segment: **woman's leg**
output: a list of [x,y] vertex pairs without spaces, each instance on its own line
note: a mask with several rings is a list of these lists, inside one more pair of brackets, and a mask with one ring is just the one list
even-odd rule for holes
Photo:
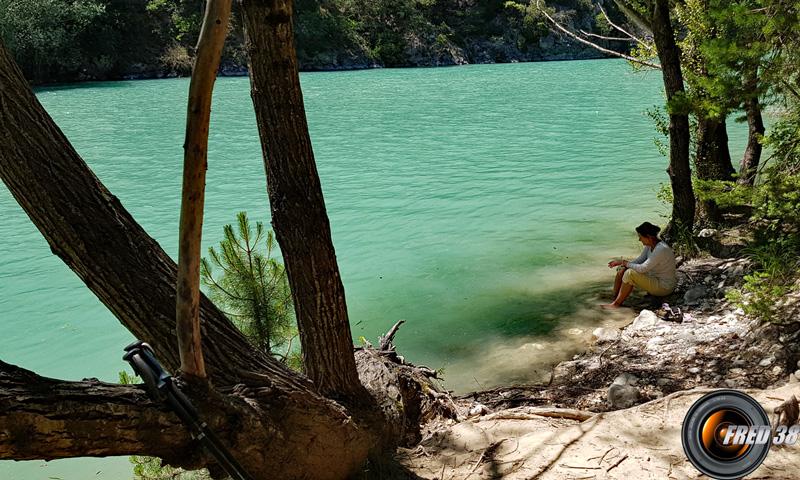
[[620,291],[622,284],[622,280],[624,273],[627,269],[624,267],[620,267],[616,274],[614,285],[613,294],[613,299],[617,297]]

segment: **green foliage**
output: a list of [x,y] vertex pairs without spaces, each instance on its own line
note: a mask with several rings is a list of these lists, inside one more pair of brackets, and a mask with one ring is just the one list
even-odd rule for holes
[[704,201],[712,200],[721,208],[730,208],[742,205],[751,205],[757,189],[748,185],[744,185],[731,181],[709,180],[702,180],[695,177],[693,180],[693,185],[694,191],[698,199]]
[[102,16],[105,11],[105,5],[99,0],[72,1],[68,0],[0,0],[0,35],[7,46],[14,52],[23,68],[40,75],[48,75],[52,69],[76,69],[80,67],[88,53],[81,41],[83,35],[89,32],[95,20]]
[[132,456],[128,459],[133,465],[134,480],[211,480],[211,477],[207,470],[188,471],[166,465],[161,465],[161,460],[155,457],[139,456]]
[[762,239],[746,249],[745,255],[753,261],[757,268],[753,273],[745,276],[743,287],[729,291],[725,296],[731,301],[742,308],[749,315],[767,321],[778,323],[788,320],[777,317],[776,304],[780,298],[790,292],[800,263],[800,243],[797,236],[781,236],[783,237]]
[[[224,228],[224,237],[217,248],[209,248],[209,259],[203,258],[201,262],[201,278],[209,290],[211,298],[241,330],[254,346],[270,354],[277,355],[292,366],[298,367],[299,355],[292,345],[296,332],[293,322],[292,300],[285,268],[272,256],[276,246],[272,232],[266,230],[261,222],[257,222],[253,229],[245,212],[237,214],[237,227],[228,224]],[[222,271],[221,275],[216,278],[213,272],[214,266]]]

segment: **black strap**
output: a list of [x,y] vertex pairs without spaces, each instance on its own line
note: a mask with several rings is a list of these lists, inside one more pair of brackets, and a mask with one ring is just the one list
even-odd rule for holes
[[122,358],[129,363],[137,375],[142,378],[150,395],[154,400],[164,402],[170,407],[188,428],[192,437],[200,442],[215,459],[224,470],[235,480],[251,480],[251,478],[217,437],[199,417],[199,413],[186,396],[175,383],[171,375],[167,374],[155,357],[152,347],[143,341],[137,341],[125,347],[125,354]]

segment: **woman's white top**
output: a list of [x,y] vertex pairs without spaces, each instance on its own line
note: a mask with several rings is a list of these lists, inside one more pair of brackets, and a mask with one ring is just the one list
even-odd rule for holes
[[634,260],[628,262],[627,267],[639,273],[643,273],[656,278],[664,287],[672,289],[677,285],[677,276],[676,261],[674,253],[670,246],[661,240],[652,250],[647,246],[645,246],[640,256]]

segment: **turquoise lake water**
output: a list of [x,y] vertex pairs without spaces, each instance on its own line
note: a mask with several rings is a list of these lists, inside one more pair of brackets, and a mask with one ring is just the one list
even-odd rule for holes
[[[600,60],[419,69],[398,69],[302,74],[302,81],[310,128],[355,335],[374,340],[400,318],[406,320],[397,337],[398,349],[408,360],[444,370],[446,386],[460,392],[506,383],[536,381],[549,375],[549,366],[579,350],[594,327],[622,320],[593,307],[608,290],[611,274],[605,263],[614,256],[639,253],[633,228],[644,220],[662,223],[666,208],[655,199],[660,183],[667,182],[666,161],[653,146],[654,129],[644,110],[662,103],[660,76],[632,72],[625,62]],[[39,90],[38,97],[94,171],[170,255],[176,256],[187,79],[83,84]],[[132,337],[51,250],[3,185],[0,190],[0,358],[47,376],[69,379],[94,377],[113,382],[124,367],[120,353]],[[244,209],[253,220],[269,221],[264,173],[247,78],[222,78],[216,83],[207,182],[204,242],[209,247],[222,239],[222,227]],[[126,459],[0,463],[0,479],[129,479],[131,469]],[[741,155],[746,130],[740,125],[730,126],[734,159]]]

